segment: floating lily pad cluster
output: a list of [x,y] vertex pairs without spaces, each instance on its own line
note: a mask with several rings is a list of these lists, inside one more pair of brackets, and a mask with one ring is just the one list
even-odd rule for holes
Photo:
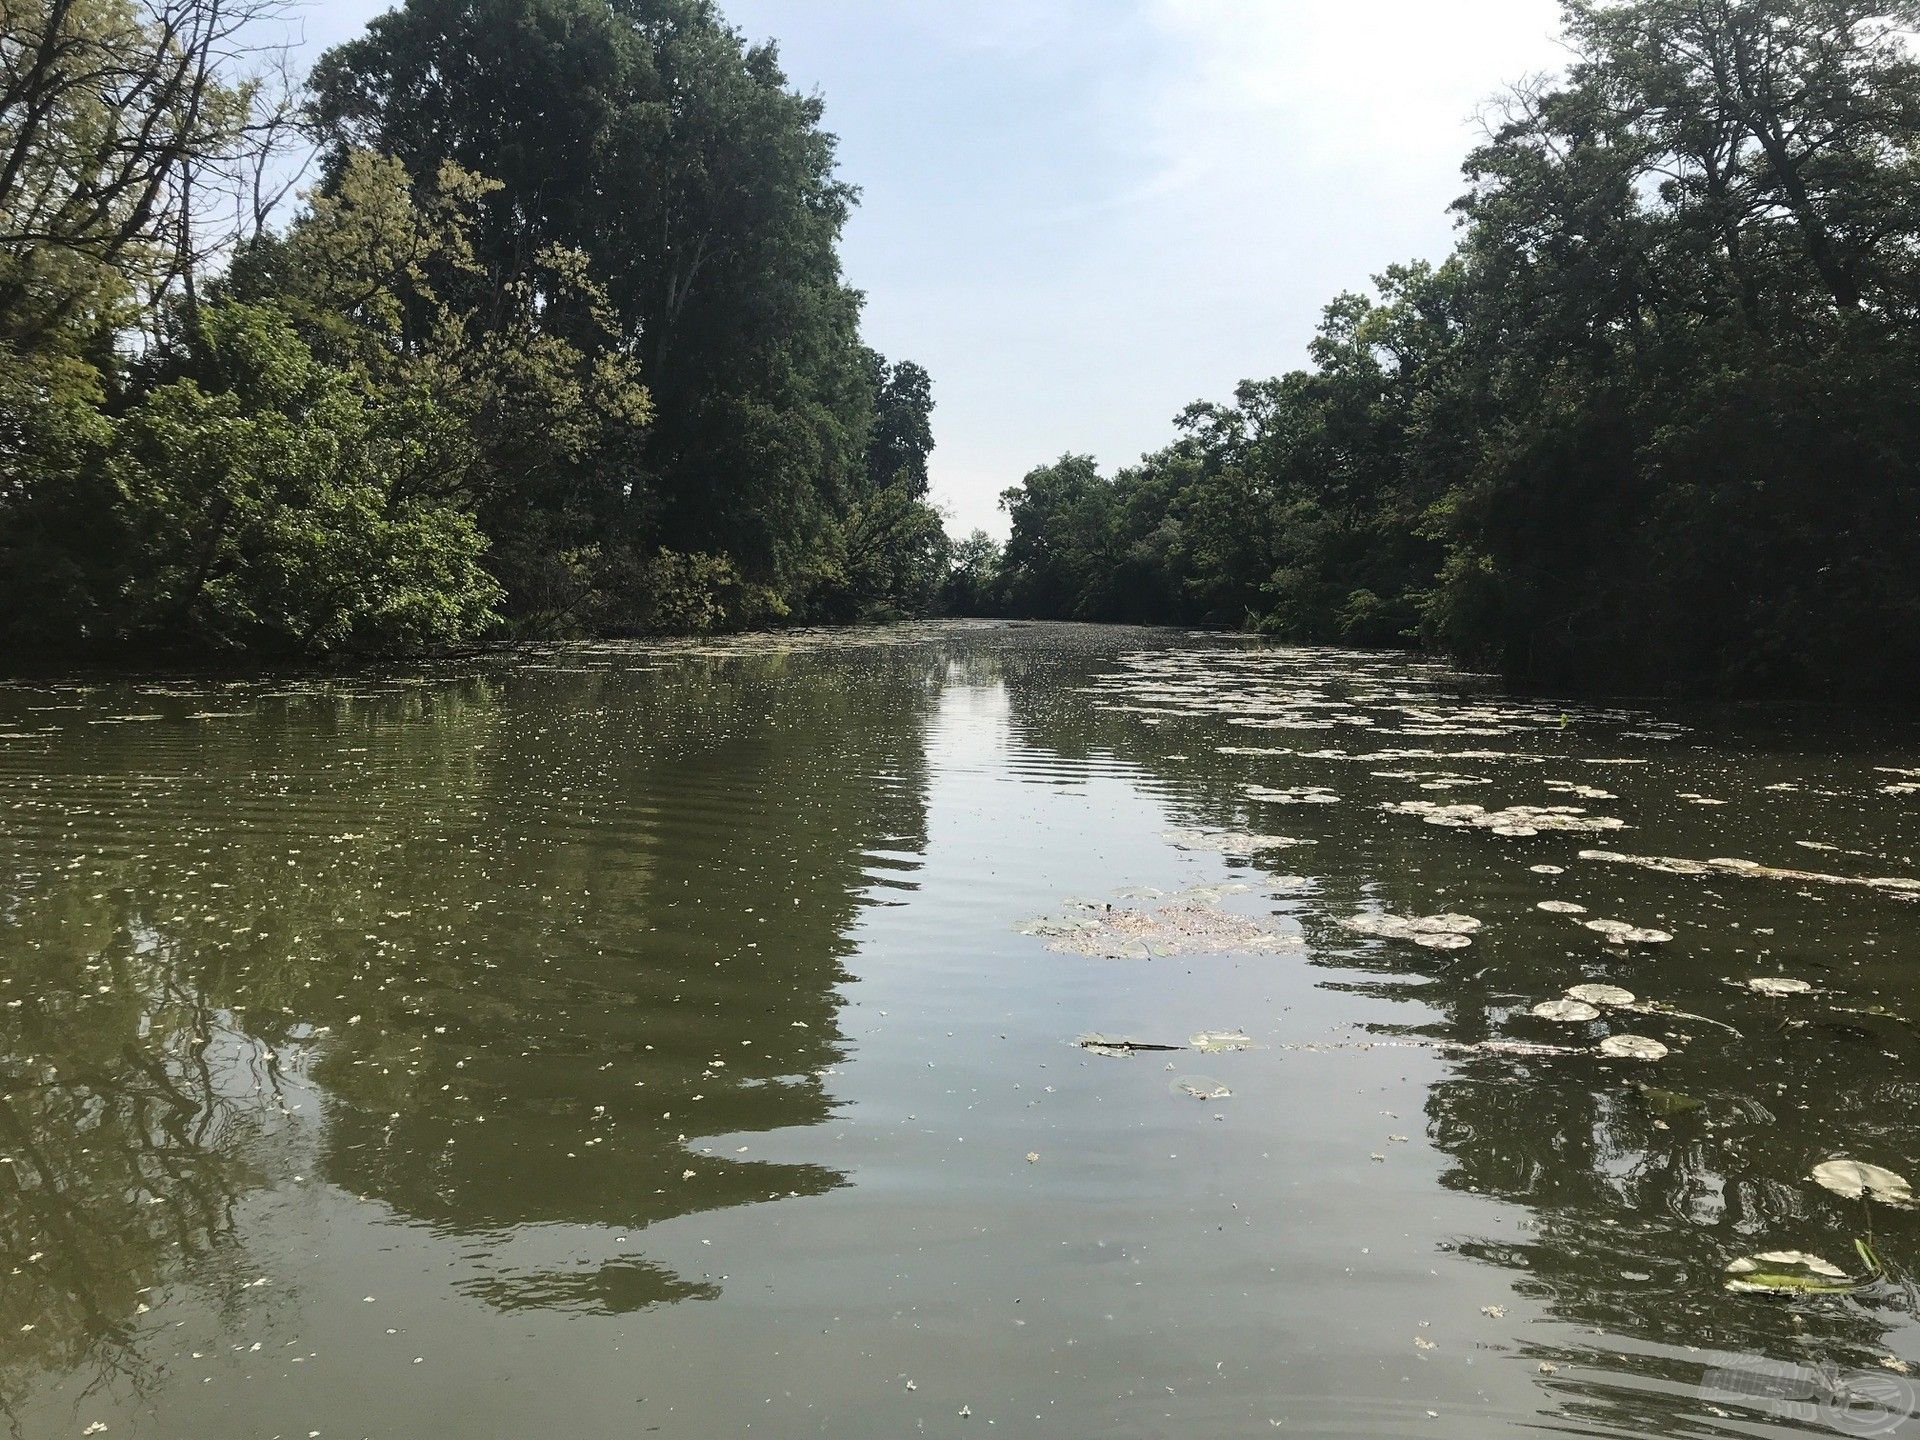
[[1275,952],[1300,948],[1300,937],[1274,931],[1269,925],[1194,899],[1156,907],[1109,906],[1088,915],[1032,920],[1021,927],[1025,933],[1044,936],[1053,950],[1099,958],[1149,958],[1178,955]]
[[1618,818],[1592,815],[1581,807],[1516,805],[1495,811],[1473,803],[1443,803],[1425,800],[1385,802],[1381,807],[1390,813],[1418,816],[1428,824],[1444,828],[1483,829],[1503,836],[1524,837],[1547,832],[1599,832],[1626,828]]
[[1469,915],[1449,913],[1429,916],[1405,917],[1382,913],[1364,913],[1339,921],[1342,927],[1354,933],[1374,938],[1405,941],[1428,948],[1445,950],[1467,948],[1472,942],[1471,936],[1482,928],[1482,921]]
[[1607,919],[1597,919],[1584,922],[1584,927],[1599,934],[1610,944],[1621,946],[1644,945],[1662,945],[1670,942],[1674,938],[1670,933],[1649,927],[1641,927],[1617,920]]
[[1857,877],[1770,866],[1747,860],[1722,858],[1698,860],[1675,857],[1645,856],[1598,849],[1580,851],[1580,859],[1633,867],[1662,873],[1685,876],[1725,875],[1799,883],[1874,889],[1903,898],[1920,899],[1920,880],[1906,877]]
[[[1732,1292],[1792,1297],[1796,1296],[1848,1294],[1868,1288],[1884,1278],[1885,1268],[1869,1238],[1855,1240],[1855,1248],[1865,1269],[1855,1276],[1817,1254],[1796,1250],[1774,1250],[1736,1258],[1725,1267],[1725,1288]],[[1814,1165],[1808,1178],[1823,1188],[1846,1199],[1910,1210],[1917,1205],[1907,1178],[1882,1166],[1839,1156]]]
[[1163,832],[1162,838],[1179,849],[1217,853],[1234,856],[1251,856],[1263,851],[1309,845],[1315,842],[1277,835],[1252,833],[1243,831],[1211,831],[1195,829],[1174,829]]
[[[1534,769],[1545,765],[1644,766],[1646,759],[1569,756],[1540,741],[1577,719],[1611,725],[1624,738],[1671,742],[1684,730],[1623,711],[1562,711],[1529,702],[1424,694],[1428,677],[1396,665],[1377,674],[1370,658],[1339,652],[1210,652],[1127,656],[1121,672],[1094,685],[1102,708],[1138,714],[1149,723],[1210,716],[1249,731],[1300,732],[1213,746],[1213,753],[1262,763],[1289,756],[1293,763],[1238,789],[1255,805],[1331,806],[1360,790],[1333,777],[1325,765],[1370,766],[1370,777],[1422,793],[1380,803],[1379,810],[1441,829],[1519,839],[1538,836],[1546,853],[1527,873],[1557,878],[1576,863],[1552,845],[1553,837],[1609,834],[1630,828],[1616,789],[1590,779]],[[1693,1045],[1699,1025],[1741,1034],[1732,1024],[1635,994],[1660,984],[1629,969],[1635,952],[1673,944],[1674,934],[1616,906],[1582,893],[1579,899],[1531,898],[1533,909],[1580,926],[1589,951],[1602,941],[1610,953],[1602,975],[1517,1008],[1510,1017],[1518,1034],[1470,1043],[1402,1037],[1389,1043],[1429,1046],[1449,1053],[1515,1057],[1580,1057],[1612,1063],[1657,1127],[1706,1108],[1695,1096],[1642,1083],[1631,1073]],[[1590,867],[1628,867],[1683,877],[1747,879],[1876,893],[1897,900],[1920,900],[1920,879],[1889,875],[1849,875],[1729,858],[1696,859],[1580,848],[1577,859]],[[1883,1268],[1865,1241],[1859,1268],[1844,1269],[1818,1254],[1785,1246],[1735,1258],[1725,1269],[1727,1289],[1754,1294],[1843,1295],[1877,1282]],[[1346,932],[1373,940],[1453,952],[1474,945],[1484,925],[1475,915],[1367,912],[1334,920]],[[1764,1008],[1770,1034],[1788,1034],[1844,1014],[1886,1016],[1881,1007],[1812,1006],[1812,1021],[1795,1003],[1824,991],[1792,974],[1743,973],[1727,982],[1746,999],[1745,1014]],[[1837,1195],[1866,1204],[1905,1208],[1916,1203],[1903,1177],[1882,1167],[1839,1157],[1815,1166],[1810,1180]],[[1166,839],[1182,848],[1250,856],[1291,843],[1242,818],[1236,827],[1214,832],[1169,831]],[[1920,794],[1920,770],[1883,767],[1877,790],[1888,797]],[[1175,1079],[1175,1092],[1207,1101],[1225,1097],[1228,1088],[1202,1076]],[[1662,796],[1698,807],[1726,806],[1722,782]],[[1307,731],[1367,732],[1367,738],[1332,744],[1305,738]],[[1755,971],[1772,970],[1773,944],[1755,943]],[[1519,775],[1532,783],[1517,794],[1495,789]],[[1838,853],[1837,845],[1805,839],[1804,848]],[[1182,1050],[1207,1050],[1206,1036],[1194,1036]],[[1773,934],[1753,924],[1739,938]],[[1507,775],[1476,772],[1497,763]]]

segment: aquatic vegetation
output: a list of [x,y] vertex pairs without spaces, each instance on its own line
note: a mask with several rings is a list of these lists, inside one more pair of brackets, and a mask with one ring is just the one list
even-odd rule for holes
[[1327,805],[1339,803],[1340,796],[1327,788],[1313,786],[1283,789],[1257,785],[1247,785],[1242,787],[1244,793],[1251,799],[1266,803],[1290,805]]
[[1824,1258],[1806,1251],[1768,1251],[1735,1259],[1724,1268],[1725,1288],[1732,1293],[1788,1296],[1846,1294],[1865,1287],[1879,1278],[1883,1268],[1867,1240],[1856,1240],[1856,1247],[1867,1268],[1867,1274],[1857,1279]]
[[1673,939],[1671,934],[1656,929],[1634,926],[1625,922],[1607,919],[1584,921],[1584,927],[1599,934],[1610,944],[1622,946],[1639,945],[1660,945],[1668,943]]
[[1109,907],[1091,916],[1025,922],[1022,932],[1046,937],[1053,950],[1099,958],[1149,958],[1179,955],[1275,952],[1298,948],[1303,942],[1296,936],[1277,932],[1255,920],[1191,900],[1149,909]]
[[1920,899],[1920,879],[1904,877],[1854,877],[1763,865],[1753,861],[1721,858],[1701,861],[1674,857],[1643,856],[1595,849],[1580,851],[1580,859],[1624,865],[1675,875],[1698,876],[1721,874],[1800,883],[1864,888],[1889,893],[1905,899]]
[[1166,1053],[1183,1051],[1187,1047],[1143,1041],[1127,1037],[1116,1037],[1095,1032],[1078,1037],[1075,1043],[1081,1048],[1098,1055],[1121,1058],[1143,1053]]
[[1649,1062],[1664,1059],[1670,1052],[1669,1047],[1659,1041],[1646,1037],[1631,1035],[1608,1036],[1599,1043],[1598,1052],[1607,1058],[1626,1059]]
[[1524,837],[1546,832],[1599,832],[1626,828],[1625,823],[1617,818],[1591,815],[1582,808],[1561,806],[1512,806],[1495,812],[1471,803],[1444,804],[1432,801],[1411,800],[1385,803],[1381,807],[1391,813],[1418,816],[1429,824],[1441,827],[1483,829],[1508,837]]
[[1482,922],[1471,916],[1452,913],[1417,917],[1403,917],[1377,913],[1364,913],[1341,920],[1339,924],[1347,930],[1372,938],[1402,940],[1433,949],[1461,949],[1471,945],[1471,935],[1482,928]]
[[1442,1041],[1434,1042],[1433,1048],[1451,1054],[1484,1054],[1530,1058],[1586,1055],[1592,1053],[1587,1047],[1563,1045],[1501,1038],[1477,1042]]
[[1808,981],[1783,977],[1755,977],[1746,982],[1747,988],[1761,994],[1772,997],[1781,997],[1810,993],[1814,987]]
[[1846,1198],[1864,1198],[1898,1208],[1909,1208],[1915,1203],[1907,1178],[1881,1166],[1844,1158],[1836,1158],[1815,1165],[1809,1177],[1823,1187]]
[[1177,848],[1233,855],[1252,855],[1261,851],[1310,845],[1316,842],[1277,835],[1256,834],[1240,831],[1208,831],[1193,829],[1174,829],[1162,832],[1162,838]]
[[1538,1018],[1560,1023],[1585,1023],[1599,1018],[1601,1011],[1596,1005],[1577,999],[1562,999],[1539,1002],[1532,1007],[1529,1013]]
[[1587,983],[1568,988],[1565,993],[1568,998],[1603,1008],[1630,1008],[1636,1006],[1637,998],[1632,992],[1616,985],[1600,983]]
[[1630,1087],[1649,1112],[1662,1119],[1669,1119],[1703,1110],[1704,1102],[1691,1095],[1637,1081]]
[[1251,1038],[1243,1032],[1237,1031],[1204,1031],[1189,1038],[1188,1045],[1193,1049],[1207,1053],[1224,1053],[1254,1049],[1255,1045]]

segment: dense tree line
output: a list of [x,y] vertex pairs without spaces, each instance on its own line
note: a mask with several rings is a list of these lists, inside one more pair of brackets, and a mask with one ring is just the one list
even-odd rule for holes
[[[0,33],[0,653],[85,653],[159,644],[304,654],[421,649],[495,635],[709,628],[794,619],[844,620],[924,609],[946,573],[946,540],[926,497],[932,395],[927,374],[861,343],[860,296],[842,278],[836,244],[856,195],[838,176],[819,101],[791,90],[770,47],[748,45],[707,0],[410,0],[322,59],[305,85],[278,85],[256,42],[274,0],[8,0]],[[300,152],[312,157],[314,184],[288,224],[275,217]]]
[[1467,163],[1458,246],[1444,264],[1398,267],[1328,307],[1305,370],[1240,387],[1231,403],[1191,406],[1168,447],[1109,477],[1073,454],[1035,470],[1003,499],[1012,521],[1004,556],[975,556],[979,607],[1027,615],[1251,626],[1293,640],[1370,645],[1429,644],[1535,683],[1749,692],[1913,691],[1920,686],[1920,78],[1912,41],[1920,6],[1905,0],[1567,0],[1564,19],[1571,66],[1511,94]]

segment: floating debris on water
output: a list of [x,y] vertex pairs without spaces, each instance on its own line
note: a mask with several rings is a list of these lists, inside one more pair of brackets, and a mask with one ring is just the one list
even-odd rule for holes
[[1686,876],[1701,876],[1718,874],[1816,884],[1874,889],[1909,899],[1920,899],[1920,879],[1897,877],[1852,877],[1764,865],[1748,860],[1720,858],[1703,860],[1635,855],[1596,849],[1580,851],[1581,859],[1631,866],[1663,873]]
[[1075,1042],[1081,1048],[1099,1055],[1113,1057],[1126,1057],[1141,1053],[1169,1053],[1182,1051],[1188,1047],[1136,1040],[1130,1037],[1109,1036],[1095,1032],[1078,1037]]
[[1232,1097],[1233,1092],[1225,1085],[1208,1077],[1190,1076],[1174,1080],[1172,1087],[1174,1093],[1189,1098],[1200,1100],[1221,1100]]
[[1521,1057],[1550,1057],[1584,1055],[1592,1053],[1587,1047],[1562,1045],[1506,1039],[1491,1039],[1478,1042],[1439,1041],[1431,1043],[1432,1047],[1443,1052],[1459,1054],[1466,1053],[1503,1055]]
[[1296,936],[1276,932],[1255,920],[1202,903],[1189,901],[1150,909],[1110,908],[1086,918],[1029,921],[1020,928],[1023,933],[1048,937],[1050,950],[1098,958],[1149,958],[1178,955],[1275,952],[1298,948],[1304,943]]

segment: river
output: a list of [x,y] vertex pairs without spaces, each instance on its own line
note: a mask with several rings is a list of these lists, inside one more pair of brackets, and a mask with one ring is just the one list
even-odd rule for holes
[[[1920,726],[1885,719],[1527,700],[1418,657],[1288,649],[1175,631],[957,623],[706,642],[555,647],[343,678],[15,682],[0,691],[0,1403],[17,1436],[290,1437],[967,1436],[1078,1437],[1915,1434],[1917,1216],[1887,1179],[1850,1198],[1811,1178],[1835,1158],[1920,1176]],[[1809,1253],[1817,1285],[1787,1297],[1729,1290],[1743,1256]]]

